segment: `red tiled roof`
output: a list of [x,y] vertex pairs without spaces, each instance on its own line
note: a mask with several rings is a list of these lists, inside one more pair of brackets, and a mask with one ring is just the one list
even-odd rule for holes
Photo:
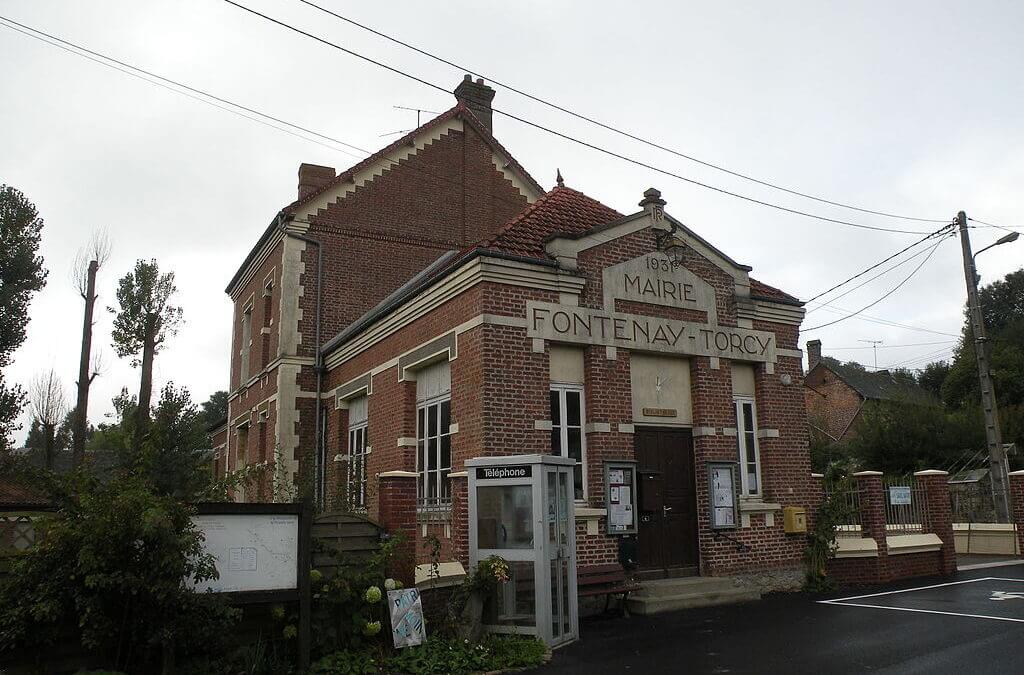
[[505,225],[495,237],[480,244],[480,248],[526,257],[547,258],[544,243],[554,235],[578,235],[622,217],[619,212],[580,192],[563,186],[559,186],[544,195]]
[[779,289],[759,281],[750,277],[750,284],[751,295],[757,297],[784,302],[790,304],[798,303],[803,304],[799,299]]
[[464,121],[468,122],[492,148],[507,157],[513,169],[523,177],[538,193],[542,193],[543,189],[505,148],[497,140],[493,135],[462,102],[406,134],[391,144],[372,154],[338,175],[332,180],[304,197],[293,202],[282,209],[285,214],[294,213],[297,207],[310,201],[332,187],[347,182],[358,173],[381,161],[385,157],[402,147],[410,144],[416,136],[456,117],[462,117]]
[[46,506],[49,502],[44,496],[28,487],[16,483],[9,479],[0,479],[0,505],[25,505]]

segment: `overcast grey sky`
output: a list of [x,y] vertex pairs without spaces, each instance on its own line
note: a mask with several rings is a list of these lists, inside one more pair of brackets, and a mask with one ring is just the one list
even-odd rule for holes
[[[930,218],[952,218],[958,210],[1005,226],[1024,227],[1024,134],[1020,113],[1024,100],[1024,4],[1013,2],[798,2],[701,3],[687,2],[320,2],[331,9],[543,97],[729,168],[847,203]],[[22,189],[46,221],[42,246],[50,283],[33,301],[27,341],[16,354],[9,378],[22,384],[49,366],[60,372],[70,397],[76,376],[82,305],[67,277],[75,253],[96,227],[108,228],[115,250],[99,281],[100,307],[113,304],[116,281],[140,258],[154,257],[177,277],[186,324],[156,361],[156,387],[170,380],[189,388],[197,402],[227,385],[231,305],[222,288],[278,209],[295,198],[297,165],[304,161],[344,168],[356,158],[204,105],[0,27],[0,181]],[[0,0],[0,14],[120,59],[373,151],[394,139],[379,135],[414,126],[414,113],[394,109],[395,104],[444,111],[454,99],[251,16],[219,0],[142,1]],[[754,276],[806,299],[910,243],[914,236],[856,230],[747,204],[599,154],[496,115],[495,134],[544,187],[552,187],[557,167],[570,185],[628,214],[649,185],[662,189],[668,211],[753,271]],[[936,228],[831,208],[742,181],[610,134],[499,89],[495,106],[690,177],[798,209],[873,225],[915,230]],[[949,239],[907,285],[865,314],[947,334],[959,334],[965,293],[958,243]],[[452,89],[462,75],[290,0],[238,1]],[[802,336],[822,338],[826,353],[871,364],[871,350],[848,350],[862,339],[884,340],[879,366],[948,355],[953,337],[853,319]],[[139,375],[109,347],[111,315],[100,312],[95,341],[110,366],[93,388],[90,420],[99,422],[122,385],[136,392]],[[1024,263],[1024,241],[990,251],[978,260],[984,284],[1001,277]],[[852,311],[876,299],[914,269],[915,260],[835,303]],[[998,238],[1000,230],[972,230],[976,249]],[[841,316],[818,309],[804,321],[808,328]]]

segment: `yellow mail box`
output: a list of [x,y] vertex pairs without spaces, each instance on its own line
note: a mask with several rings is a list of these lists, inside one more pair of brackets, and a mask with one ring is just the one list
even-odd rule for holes
[[802,507],[787,506],[783,508],[784,531],[787,533],[803,533],[807,532],[807,522],[806,509]]

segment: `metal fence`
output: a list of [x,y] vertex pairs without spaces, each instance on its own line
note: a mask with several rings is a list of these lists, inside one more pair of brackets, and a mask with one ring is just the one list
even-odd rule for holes
[[837,499],[844,516],[844,523],[836,528],[836,537],[843,537],[858,538],[863,536],[860,505],[860,492],[856,485],[845,482],[837,484],[825,485],[826,498],[830,500]]
[[928,520],[927,497],[926,487],[916,482],[910,477],[895,477],[884,480],[886,526],[888,535],[918,534],[930,531],[930,524]]
[[989,486],[978,482],[970,483],[958,483],[950,482],[950,499],[953,523],[998,523],[992,492]]

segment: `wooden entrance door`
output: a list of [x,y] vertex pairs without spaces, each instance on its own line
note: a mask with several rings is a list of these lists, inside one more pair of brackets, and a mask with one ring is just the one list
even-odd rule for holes
[[638,552],[640,567],[644,569],[667,569],[698,566],[698,554],[696,489],[692,435],[689,429],[661,429],[650,428],[635,430],[635,449],[638,462],[639,494]]

